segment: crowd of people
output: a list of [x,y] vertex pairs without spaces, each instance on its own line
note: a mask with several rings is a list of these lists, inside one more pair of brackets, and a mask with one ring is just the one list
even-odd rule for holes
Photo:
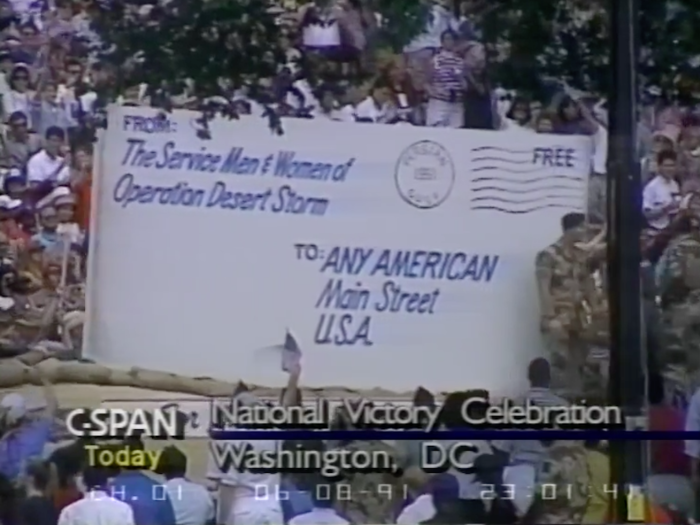
[[[577,134],[590,136],[594,153],[590,177],[588,214],[564,217],[562,238],[538,257],[536,272],[542,299],[542,329],[551,350],[548,360],[533,360],[527,373],[531,388],[523,397],[542,404],[566,404],[572,399],[564,384],[592,402],[601,402],[607,380],[607,308],[604,298],[605,271],[599,249],[604,241],[607,138],[605,97],[576,90],[556,81],[546,98],[533,99],[492,83],[473,2],[431,1],[431,15],[424,31],[400,50],[389,53],[380,48],[382,19],[362,0],[338,0],[277,9],[287,58],[274,79],[265,79],[271,98],[264,105],[250,97],[248,86],[238,86],[229,95],[239,114],[263,115],[271,108],[281,117],[321,119],[370,124],[432,126],[523,133]],[[0,403],[0,525],[93,525],[318,524],[613,523],[608,454],[605,442],[481,442],[478,473],[430,475],[420,470],[419,443],[347,442],[332,446],[389,448],[404,468],[401,478],[379,473],[348,473],[334,482],[317,475],[272,474],[254,482],[283,488],[286,497],[256,501],[249,478],[232,472],[216,472],[208,486],[187,480],[188,458],[178,447],[167,447],[157,474],[87,467],[84,440],[56,448],[47,446],[57,432],[55,395],[47,382],[44,413],[31,412],[23,396],[8,393]],[[94,87],[109,80],[113,71],[97,60],[85,43],[100,41],[90,25],[90,2],[34,2],[10,0],[0,2],[0,87],[2,126],[0,137],[0,356],[14,356],[30,350],[74,356],[81,345],[92,176],[92,144],[80,128],[97,108]],[[657,430],[700,429],[700,346],[700,235],[700,199],[700,117],[692,107],[681,107],[653,88],[646,89],[639,127],[639,152],[645,187],[640,199],[647,224],[643,238],[648,339],[659,373],[652,374],[649,396],[651,427]],[[696,513],[695,492],[700,486],[700,452],[695,442],[653,442],[648,482],[649,523],[682,523]],[[453,407],[483,392],[469,391],[447,396],[445,427],[461,427]],[[136,86],[121,94],[120,103],[149,106],[146,86]],[[281,402],[298,403],[299,370],[294,370]],[[415,403],[436,403],[432,393],[418,389]],[[538,494],[537,487],[547,484],[566,488],[553,494]],[[179,95],[171,101],[175,107],[189,107],[190,99]],[[166,496],[154,499],[153,485],[166,486]],[[300,446],[322,448],[330,444],[307,442]],[[129,447],[149,446],[132,437]]]

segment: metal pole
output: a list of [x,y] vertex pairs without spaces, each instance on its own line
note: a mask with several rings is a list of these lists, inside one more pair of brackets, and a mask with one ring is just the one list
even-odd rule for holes
[[[610,23],[612,84],[609,99],[609,112],[608,189],[609,242],[608,249],[610,328],[611,335],[609,389],[610,401],[614,406],[622,406],[628,422],[634,422],[633,426],[643,425],[646,401],[645,355],[643,331],[641,281],[641,248],[640,244],[642,187],[636,137],[637,120],[636,101],[637,97],[636,68],[639,53],[637,0],[609,0],[611,19]],[[619,441],[610,443],[611,457],[611,491],[617,489],[618,496],[615,511],[615,523],[644,522],[642,488],[644,484],[646,443],[640,441]]]

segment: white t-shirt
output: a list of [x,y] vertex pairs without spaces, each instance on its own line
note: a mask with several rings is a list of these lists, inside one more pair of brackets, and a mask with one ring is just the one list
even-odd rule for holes
[[92,491],[86,494],[84,498],[65,507],[61,512],[58,521],[58,525],[81,525],[85,524],[104,525],[135,525],[133,510],[130,505],[113,498],[106,493],[101,491]]
[[[675,201],[679,203],[680,197],[680,187],[676,181],[667,179],[661,175],[657,175],[647,183],[643,191],[643,209],[645,213],[658,211]],[[656,229],[662,229],[666,227],[670,224],[671,214],[665,214],[649,221],[650,226]]]
[[355,115],[356,119],[370,119],[376,123],[385,123],[388,115],[387,105],[384,105],[378,108],[374,100],[370,95],[355,107]]
[[177,525],[200,525],[209,522],[215,518],[215,508],[213,500],[207,489],[203,486],[187,480],[183,478],[177,478],[166,481],[165,485],[165,489],[170,499],[175,516],[175,521]]
[[339,46],[341,42],[340,30],[338,22],[339,11],[335,9],[331,9],[324,12],[320,9],[316,9],[317,13],[318,22],[308,24],[302,27],[302,41],[304,46],[313,47],[332,47]]
[[70,178],[70,169],[62,156],[50,157],[46,151],[42,150],[32,156],[27,163],[27,180],[30,182],[43,182],[48,180],[52,180],[59,184],[67,182]]

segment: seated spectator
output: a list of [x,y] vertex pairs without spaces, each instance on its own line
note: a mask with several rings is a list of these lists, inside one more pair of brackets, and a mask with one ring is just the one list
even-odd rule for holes
[[13,113],[9,117],[9,127],[5,141],[5,151],[7,158],[8,167],[24,170],[27,163],[31,156],[32,156],[41,150],[42,144],[41,137],[29,132],[29,126],[26,112],[18,111]]
[[387,85],[379,81],[374,83],[371,89],[370,95],[361,102],[355,106],[355,119],[359,122],[384,123],[390,118],[390,93]]
[[30,187],[35,188],[44,183],[60,184],[68,182],[70,178],[70,173],[69,164],[62,153],[65,146],[66,134],[63,129],[56,127],[51,127],[46,131],[44,148],[30,158],[27,164],[27,179]]
[[643,210],[650,227],[658,231],[667,227],[671,222],[671,218],[677,213],[680,202],[680,188],[676,178],[677,154],[672,151],[664,151],[659,154],[657,159],[658,169],[658,174],[645,185],[643,192]]

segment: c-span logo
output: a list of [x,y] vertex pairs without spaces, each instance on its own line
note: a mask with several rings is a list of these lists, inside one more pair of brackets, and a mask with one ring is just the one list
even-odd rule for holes
[[424,140],[411,145],[402,152],[396,164],[395,171],[395,181],[399,194],[405,202],[418,208],[425,209],[435,208],[441,204],[450,196],[455,180],[455,168],[448,150],[438,143],[428,140]]

